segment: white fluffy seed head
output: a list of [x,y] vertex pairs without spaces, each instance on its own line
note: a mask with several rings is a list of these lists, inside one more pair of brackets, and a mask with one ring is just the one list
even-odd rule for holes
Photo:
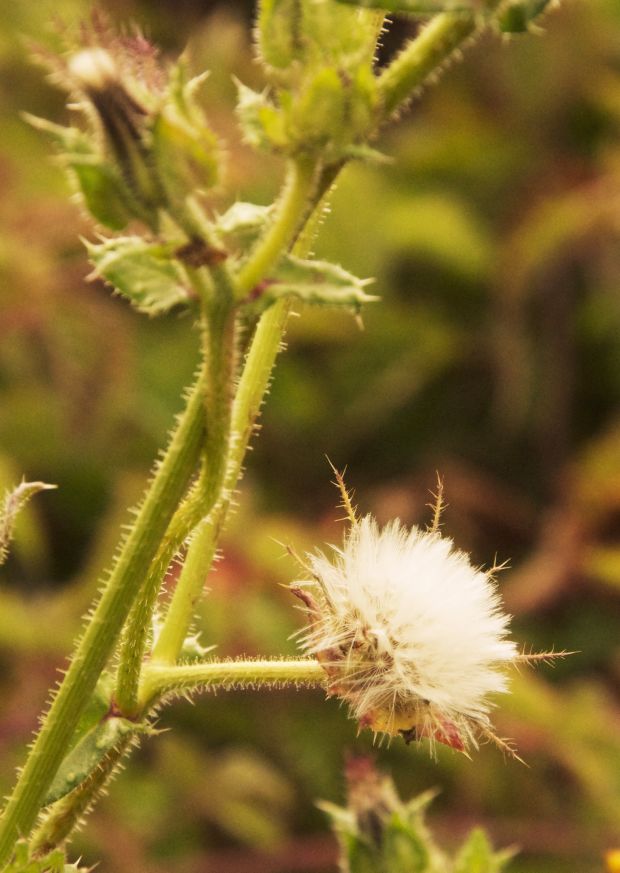
[[331,691],[346,700],[362,725],[387,734],[402,734],[408,739],[427,737],[463,751],[479,732],[490,734],[488,715],[492,702],[490,696],[507,690],[506,668],[518,655],[515,643],[507,638],[509,618],[503,611],[492,575],[472,566],[468,555],[455,548],[452,541],[436,532],[426,532],[414,527],[410,531],[395,520],[381,530],[370,515],[353,524],[340,549],[335,548],[331,559],[321,552],[308,556],[313,579],[298,590],[311,619],[300,640],[304,650],[320,659],[326,670]]

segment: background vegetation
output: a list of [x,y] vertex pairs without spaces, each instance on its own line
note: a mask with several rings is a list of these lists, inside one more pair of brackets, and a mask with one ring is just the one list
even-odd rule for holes
[[[272,538],[291,541],[299,551],[341,536],[325,454],[348,469],[361,509],[422,524],[436,469],[443,473],[449,505],[444,530],[481,563],[512,559],[501,584],[517,637],[534,646],[581,650],[551,670],[519,674],[495,718],[499,734],[514,737],[529,770],[486,747],[470,761],[443,748],[433,763],[423,749],[395,743],[375,750],[381,767],[392,771],[403,796],[438,786],[429,820],[447,845],[455,845],[473,823],[485,823],[496,844],[521,846],[513,869],[522,873],[593,873],[604,870],[603,854],[617,842],[620,813],[620,541],[620,9],[614,0],[573,1],[546,17],[544,38],[484,39],[379,144],[395,161],[389,167],[348,167],[317,249],[359,275],[375,275],[382,303],[367,310],[363,332],[345,315],[312,310],[293,320],[233,521],[203,611],[203,640],[229,655],[294,651],[288,637],[301,621],[278,582],[289,581],[296,571]],[[70,28],[90,11],[87,0],[8,4],[0,29],[0,486],[25,476],[59,484],[20,519],[18,539],[0,586],[0,790],[7,791],[47,691],[64,657],[130,504],[135,500],[197,360],[197,343],[188,342],[187,324],[175,316],[147,323],[101,285],[86,282],[87,262],[77,234],[93,235],[49,156],[49,144],[20,119],[20,110],[63,120],[63,98],[29,62],[24,36],[53,45],[52,14]],[[102,872],[279,873],[335,871],[336,848],[315,799],[342,802],[344,751],[369,751],[371,740],[318,692],[228,695],[166,710],[161,726],[176,729],[148,743],[115,785],[75,847],[87,859],[103,858]],[[134,20],[169,54],[188,46],[195,68],[213,70],[203,94],[212,122],[228,145],[228,190],[267,203],[281,178],[276,160],[255,158],[240,142],[232,120],[233,73],[249,84],[261,85],[250,51],[251,3],[144,2],[102,4],[124,27]],[[410,25],[400,22],[385,41],[390,52]]]

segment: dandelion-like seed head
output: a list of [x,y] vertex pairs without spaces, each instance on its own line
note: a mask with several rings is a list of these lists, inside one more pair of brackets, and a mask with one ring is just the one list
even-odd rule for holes
[[320,661],[326,671],[329,692],[346,701],[361,726],[389,736],[402,735],[408,741],[425,737],[464,752],[481,737],[491,738],[507,751],[512,749],[493,734],[489,717],[494,695],[508,690],[508,667],[524,658],[508,635],[509,617],[503,610],[493,573],[473,566],[469,556],[438,531],[439,504],[432,529],[406,528],[396,519],[381,529],[370,514],[358,520],[339,476],[351,525],[340,548],[333,547],[330,555],[320,551],[309,555],[305,566],[311,579],[296,584],[293,592],[302,600],[310,621],[300,634],[301,647]]

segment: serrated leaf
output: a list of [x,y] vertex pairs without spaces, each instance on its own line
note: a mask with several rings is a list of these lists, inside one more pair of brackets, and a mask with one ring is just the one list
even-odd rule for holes
[[53,489],[57,486],[39,482],[22,482],[19,486],[5,493],[0,509],[0,566],[4,563],[8,555],[9,547],[13,534],[15,522],[19,513],[34,495],[44,490]]
[[136,236],[106,240],[100,244],[87,244],[88,253],[95,268],[95,274],[109,283],[138,310],[153,316],[166,312],[178,305],[187,305],[192,300],[184,281],[183,271],[175,258],[170,246],[150,242]]
[[302,300],[306,303],[331,306],[342,306],[358,311],[364,304],[377,301],[378,297],[366,293],[364,289],[371,280],[361,280],[338,265],[322,261],[301,259],[287,254],[280,262],[273,275],[263,282],[258,292],[249,303],[255,308],[262,310],[283,297],[291,297]]
[[118,717],[110,717],[99,723],[84,735],[65,758],[45,798],[44,805],[46,806],[60,799],[80,785],[97,767],[109,752],[113,750],[127,735],[147,732],[147,725],[140,724]]

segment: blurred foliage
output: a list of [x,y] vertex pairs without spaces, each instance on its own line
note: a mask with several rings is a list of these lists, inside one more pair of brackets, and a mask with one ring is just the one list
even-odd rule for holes
[[[443,473],[449,505],[444,529],[482,563],[512,558],[501,584],[518,638],[534,646],[580,650],[554,669],[519,675],[494,717],[501,734],[513,737],[529,769],[484,748],[471,762],[442,748],[436,763],[421,749],[397,743],[376,750],[383,769],[393,772],[404,797],[442,786],[428,817],[441,845],[454,850],[474,824],[484,824],[496,845],[519,845],[521,854],[508,867],[520,873],[594,873],[612,865],[620,813],[620,341],[620,8],[615,0],[573,0],[544,18],[544,36],[485,37],[377,145],[395,160],[387,167],[350,166],[339,185],[315,252],[362,277],[374,276],[382,302],[366,310],[364,332],[345,314],[312,310],[294,319],[224,549],[201,613],[203,640],[228,655],[295,651],[289,636],[300,624],[287,594],[277,587],[297,572],[273,539],[304,549],[342,536],[324,453],[348,471],[360,505],[383,520],[398,515],[407,523],[423,523],[436,469]],[[197,339],[187,316],[144,322],[97,281],[90,282],[80,234],[94,242],[96,234],[69,199],[62,174],[50,159],[48,142],[20,119],[23,110],[67,123],[61,97],[28,61],[27,38],[53,46],[59,40],[49,20],[71,29],[89,10],[88,0],[7,4],[0,26],[0,405],[0,487],[16,485],[22,477],[59,484],[59,491],[42,495],[21,514],[0,590],[0,651],[3,712],[0,727],[0,790],[6,790],[43,703],[125,520],[197,361]],[[335,871],[337,850],[314,799],[341,800],[344,748],[369,749],[342,711],[313,692],[256,693],[179,704],[162,716],[160,727],[176,728],[149,742],[115,784],[75,846],[86,862],[102,857],[101,871],[276,873]],[[233,127],[234,74],[255,89],[263,85],[249,52],[251,4],[110,2],[103,5],[124,27],[133,18],[172,56],[188,45],[191,69],[213,71],[201,94],[210,122],[228,145],[227,191],[266,205],[278,186],[282,170],[274,158],[250,154]],[[413,25],[398,22],[384,41],[388,53]],[[221,190],[212,201],[221,213],[231,205]]]

